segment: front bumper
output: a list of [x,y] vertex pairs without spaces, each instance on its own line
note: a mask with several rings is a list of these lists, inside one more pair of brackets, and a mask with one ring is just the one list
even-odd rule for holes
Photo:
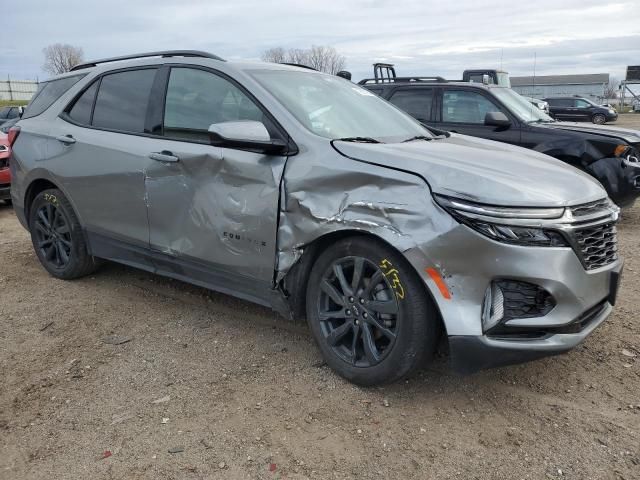
[[[611,312],[620,273],[623,267],[623,260],[619,258],[604,266],[587,270],[574,250],[568,247],[536,247],[512,245],[491,240],[463,225],[459,224],[418,248],[407,251],[405,255],[421,276],[440,312],[448,336],[453,368],[459,372],[472,372],[485,368],[523,362],[567,351],[583,341]],[[555,301],[555,306],[542,316],[507,319],[497,333],[485,332],[482,324],[483,304],[487,288],[494,282],[503,280],[523,282],[537,286],[549,293]],[[437,268],[450,293],[450,299],[444,297],[435,283],[425,272],[427,268]]]
[[547,333],[537,337],[499,336],[484,335],[478,336],[449,336],[449,342],[450,361],[453,371],[462,374],[468,374],[484,369],[509,365],[517,364],[567,352],[581,343],[599,326],[605,321],[612,311],[616,299],[623,263],[619,263],[611,273],[611,278],[609,286],[609,297],[574,321],[563,327],[556,329],[550,329]]
[[567,352],[575,347],[588,337],[599,325],[603,323],[612,311],[612,306],[607,302],[593,319],[580,332],[570,333],[551,334],[540,339],[514,340],[484,336],[455,336],[449,337],[449,351],[451,366],[454,371],[461,374],[469,374],[484,369],[522,363]]

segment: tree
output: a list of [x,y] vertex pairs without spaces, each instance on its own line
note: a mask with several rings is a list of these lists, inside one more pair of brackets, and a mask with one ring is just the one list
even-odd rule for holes
[[264,51],[261,55],[261,59],[265,62],[278,63],[282,63],[286,62],[287,54],[282,47],[275,47]]
[[70,71],[75,66],[83,62],[84,55],[82,48],[67,44],[55,43],[57,44],[50,45],[43,49],[45,60],[43,67],[42,67],[44,71],[52,75],[56,75]]
[[611,77],[608,85],[605,85],[603,95],[605,99],[613,99],[617,98],[618,93],[619,81],[615,77]]
[[277,63],[292,63],[305,65],[326,73],[335,74],[339,71],[345,69],[346,58],[337,51],[334,47],[313,45],[310,49],[305,49],[293,48],[286,50],[281,47],[277,47],[269,49],[263,52],[261,56],[263,61]]

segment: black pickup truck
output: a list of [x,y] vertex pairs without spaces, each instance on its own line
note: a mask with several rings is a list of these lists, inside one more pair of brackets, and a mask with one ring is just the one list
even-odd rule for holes
[[385,64],[375,66],[375,77],[361,80],[360,85],[386,99],[428,126],[438,129],[526,147],[549,155],[568,163],[588,173],[600,181],[612,199],[620,206],[626,207],[632,204],[640,193],[640,132],[616,127],[556,121],[511,89],[497,84],[445,80],[441,77],[399,77]]

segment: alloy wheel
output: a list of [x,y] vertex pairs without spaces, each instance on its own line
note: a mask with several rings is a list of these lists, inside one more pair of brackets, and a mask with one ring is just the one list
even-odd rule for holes
[[68,221],[59,208],[51,203],[47,203],[38,209],[36,213],[35,228],[36,247],[40,252],[44,260],[56,269],[62,269],[68,264],[71,256],[72,248],[71,230]]
[[353,256],[338,259],[331,264],[322,277],[317,305],[321,331],[325,340],[334,353],[344,361],[357,367],[368,367],[378,364],[387,356],[394,346],[398,331],[399,307],[395,293],[382,271],[376,264],[362,257]]

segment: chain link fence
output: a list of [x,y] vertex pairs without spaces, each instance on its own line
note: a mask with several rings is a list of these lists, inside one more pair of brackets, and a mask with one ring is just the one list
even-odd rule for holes
[[33,80],[16,80],[8,79],[6,80],[0,80],[0,100],[19,101],[29,101],[38,88],[38,82]]

